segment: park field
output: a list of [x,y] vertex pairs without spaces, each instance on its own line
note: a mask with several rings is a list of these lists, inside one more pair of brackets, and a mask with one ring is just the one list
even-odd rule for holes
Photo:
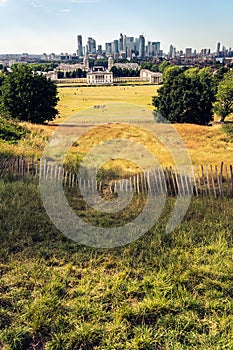
[[[11,145],[1,142],[1,151],[3,154],[32,155],[41,156],[43,150],[47,140],[58,124],[68,122],[69,118],[82,128],[86,128],[87,126],[94,127],[87,131],[78,144],[70,150],[73,158],[78,153],[85,154],[95,145],[112,138],[121,137],[127,138],[133,141],[139,141],[151,151],[158,159],[163,166],[171,165],[172,159],[170,155],[165,148],[157,140],[153,139],[148,131],[148,125],[155,127],[152,102],[152,98],[156,93],[159,87],[152,85],[139,85],[129,86],[86,87],[58,87],[60,101],[58,105],[59,117],[55,120],[47,125],[35,125],[24,123],[31,131],[18,145]],[[221,125],[214,125],[210,127],[190,124],[176,124],[172,125],[182,138],[193,163],[194,164],[213,164],[217,165],[223,161],[228,164],[231,163],[233,147],[232,144],[232,135],[226,134]],[[136,130],[134,126],[125,124],[127,123],[131,124],[139,121],[139,128]],[[92,107],[100,106],[105,108],[96,109]],[[147,131],[144,130],[143,125],[147,125]],[[232,117],[227,120],[232,120]]]
[[[12,178],[4,175],[0,180],[0,278],[0,350],[210,350],[233,349],[233,284],[232,198],[193,197],[184,219],[171,234],[166,231],[176,199],[168,197],[160,217],[143,236],[127,245],[110,249],[88,247],[72,241],[59,231],[50,220],[44,206],[37,178]],[[164,165],[170,165],[174,160],[164,146],[152,137],[152,133],[162,133],[166,140],[174,139],[174,129],[181,136],[194,164],[218,164],[222,161],[229,164],[232,160],[232,125],[205,127],[194,125],[174,125],[167,131],[166,126],[156,124],[152,112],[151,98],[156,92],[157,86],[142,86],[86,87],[59,87],[59,107],[60,117],[47,125],[22,124],[32,131],[16,144],[1,142],[1,154],[41,156],[48,139],[60,123],[64,123],[71,134],[74,126],[83,134],[71,147],[68,160],[72,161],[88,152],[101,142],[120,138],[138,142],[143,145]],[[125,209],[116,213],[101,213],[91,208],[76,189],[64,186],[65,194],[73,213],[94,227],[112,228],[123,227],[128,235],[127,224],[136,219],[146,201],[145,194],[137,195]],[[106,166],[124,167],[127,171],[134,172],[132,165],[120,159],[117,164],[109,162]],[[113,200],[104,193],[106,200]],[[131,152],[136,153],[132,146]]]
[[59,87],[59,93],[60,101],[58,107],[60,114],[60,120],[74,114],[91,107],[95,105],[100,105],[116,103],[129,103],[138,105],[149,108],[153,111],[152,101],[151,96],[155,95],[159,87],[154,85],[133,86],[129,86],[118,86],[84,87]]

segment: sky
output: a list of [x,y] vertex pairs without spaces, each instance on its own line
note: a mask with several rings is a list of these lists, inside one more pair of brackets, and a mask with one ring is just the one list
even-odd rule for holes
[[193,1],[183,0],[84,0],[0,0],[0,54],[9,53],[27,53],[31,54],[54,53],[59,54],[63,52],[74,53],[77,49],[77,35],[82,34],[84,45],[90,36],[97,40],[97,45],[112,41],[119,38],[120,33],[136,37],[143,33],[148,41],[161,41],[161,48],[167,53],[171,44],[179,50],[188,47],[199,50],[203,48],[209,48],[215,51],[218,42],[228,48],[233,46],[233,0],[197,0]]

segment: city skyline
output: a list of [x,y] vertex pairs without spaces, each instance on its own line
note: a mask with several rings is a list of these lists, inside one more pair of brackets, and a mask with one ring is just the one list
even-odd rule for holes
[[38,54],[53,52],[57,53],[64,52],[72,53],[77,51],[77,34],[95,38],[96,42],[104,47],[106,42],[112,42],[114,39],[118,39],[121,32],[134,37],[144,35],[147,41],[156,41],[161,42],[161,49],[167,53],[171,44],[181,51],[190,46],[198,51],[205,48],[215,51],[218,42],[227,47],[232,47],[233,29],[231,18],[233,10],[233,3],[229,0],[225,0],[221,3],[215,0],[202,2],[198,0],[192,6],[183,0],[175,1],[169,0],[162,4],[158,1],[151,2],[146,0],[142,4],[139,0],[125,2],[120,0],[117,3],[111,0],[39,0],[35,2],[28,0],[0,0],[0,28],[2,35],[0,43],[0,54],[19,53],[25,52]]

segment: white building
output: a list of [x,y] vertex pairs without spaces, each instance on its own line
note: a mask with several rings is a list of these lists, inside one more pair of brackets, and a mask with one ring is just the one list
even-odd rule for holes
[[109,70],[105,70],[104,67],[99,66],[95,66],[92,71],[88,72],[87,75],[87,84],[90,85],[113,85],[113,73],[108,71]]
[[141,80],[147,82],[149,82],[151,84],[159,84],[163,82],[163,74],[158,72],[152,72],[148,70],[141,70],[140,75]]
[[65,64],[63,63],[59,65],[56,69],[56,71],[61,71],[65,73],[68,72],[74,71],[78,69],[80,69],[84,70],[84,65],[82,64]]
[[140,69],[140,67],[138,63],[115,63],[114,66],[118,68],[126,69],[130,69],[135,70]]

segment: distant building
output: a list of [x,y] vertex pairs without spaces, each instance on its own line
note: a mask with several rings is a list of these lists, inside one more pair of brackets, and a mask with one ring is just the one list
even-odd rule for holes
[[232,65],[233,63],[233,58],[231,57],[227,57],[223,59],[223,62],[227,65]]
[[114,42],[112,44],[112,53],[118,53],[119,51],[119,45],[118,40],[114,40]]
[[90,54],[96,54],[96,41],[91,37],[89,37],[87,43],[87,52],[85,53]]
[[68,72],[74,71],[78,69],[82,69],[83,71],[84,67],[83,64],[69,64],[61,63],[56,69],[56,71],[60,71],[65,73]]
[[111,55],[112,53],[112,43],[105,43],[105,47],[106,55]]
[[140,35],[139,40],[139,56],[142,60],[145,56],[145,37],[142,35]]
[[110,56],[108,60],[108,70],[111,71],[111,70],[114,65],[114,60],[112,56]]
[[176,48],[172,45],[170,45],[169,52],[169,58],[174,58],[176,54]]
[[136,70],[140,68],[140,67],[138,63],[114,63],[114,66],[118,68],[125,69],[129,69]]
[[98,55],[102,55],[103,51],[102,49],[102,45],[98,45],[98,50],[97,51]]
[[113,73],[108,71],[109,70],[105,70],[104,67],[100,66],[95,66],[91,71],[87,73],[87,84],[90,85],[113,85]]
[[159,56],[160,49],[161,47],[161,43],[159,42],[152,42],[152,56]]
[[48,71],[50,72],[45,72],[44,74],[48,80],[49,79],[50,79],[54,81],[57,80],[57,72],[55,71]]
[[141,70],[140,75],[141,80],[147,82],[151,83],[152,84],[159,84],[163,82],[163,74],[156,72],[152,72],[148,70]]
[[83,56],[83,51],[82,36],[80,35],[78,35],[77,38],[78,47],[77,54],[79,56]]
[[122,52],[123,52],[123,35],[121,32],[119,42],[119,51]]
[[56,58],[56,57],[55,53],[51,53],[50,56],[50,60],[54,61]]
[[185,56],[187,57],[191,57],[192,55],[192,48],[186,48],[185,51]]
[[85,71],[88,72],[90,70],[89,63],[89,59],[86,55],[83,60],[83,66]]

